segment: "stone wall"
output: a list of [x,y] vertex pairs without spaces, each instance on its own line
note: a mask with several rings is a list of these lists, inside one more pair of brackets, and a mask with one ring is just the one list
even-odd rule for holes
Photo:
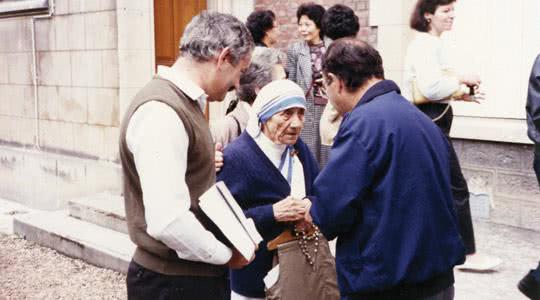
[[[42,148],[55,152],[74,153],[90,157],[115,160],[119,118],[116,1],[56,1],[56,11],[54,17],[35,19],[35,39],[37,54],[39,141]],[[2,69],[4,73],[0,82],[1,124],[0,141],[30,146],[36,142],[35,104],[32,76],[33,65],[32,54],[31,17],[0,19],[0,59],[7,67]]]
[[34,207],[52,209],[63,208],[69,199],[105,190],[120,191],[121,176],[118,161],[118,147],[119,125],[123,111],[131,98],[152,76],[154,68],[153,21],[153,0],[130,1],[126,0],[56,0],[54,13],[51,17],[35,18],[35,37],[37,93],[34,93],[33,72],[32,17],[24,17],[0,19],[0,178],[3,184],[0,188],[0,197],[18,201]]
[[532,167],[533,157],[533,146],[516,144],[455,139],[454,145],[458,154],[464,174],[469,184],[470,191],[474,193],[484,193],[488,195],[493,206],[484,208],[484,203],[474,203],[475,199],[471,199],[472,206],[479,205],[479,209],[488,211],[487,221],[536,230],[540,230],[540,189]]

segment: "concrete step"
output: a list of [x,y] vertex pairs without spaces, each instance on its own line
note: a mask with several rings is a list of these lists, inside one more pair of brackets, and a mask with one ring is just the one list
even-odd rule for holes
[[78,219],[123,233],[127,233],[127,228],[125,216],[124,201],[122,196],[110,194],[106,192],[86,197],[70,200],[68,204],[69,215],[74,218]]
[[16,215],[31,213],[37,211],[29,207],[23,205],[17,202],[3,199],[0,198],[0,233],[7,234],[13,234],[13,220]]
[[13,225],[15,234],[25,237],[28,240],[36,242],[41,245],[54,249],[68,256],[81,259],[96,266],[103,267],[118,271],[123,273],[127,273],[128,265],[132,257],[135,247],[126,234],[112,230],[69,217],[67,211],[57,211],[53,212],[41,212],[15,216]]

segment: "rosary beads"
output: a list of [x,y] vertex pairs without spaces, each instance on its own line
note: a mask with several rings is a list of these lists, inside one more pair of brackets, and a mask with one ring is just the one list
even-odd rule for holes
[[[313,229],[314,229],[313,233],[309,234],[304,228],[299,229],[298,226],[294,226],[294,232],[295,236],[298,240],[299,246],[308,263],[314,268],[314,262],[317,255],[319,243],[320,232],[319,228],[315,225],[313,225]],[[310,254],[308,245],[313,241],[313,246],[314,244],[313,254]]]

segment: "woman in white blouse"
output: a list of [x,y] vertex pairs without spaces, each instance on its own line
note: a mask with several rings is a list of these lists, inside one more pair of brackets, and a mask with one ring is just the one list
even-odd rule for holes
[[[451,67],[447,52],[441,39],[442,33],[452,29],[454,18],[454,8],[455,0],[418,0],[410,20],[410,27],[416,31],[416,36],[409,46],[405,60],[404,83],[402,89],[404,95],[437,124],[446,135],[451,145],[451,141],[449,135],[453,119],[451,101],[460,101],[477,102],[474,93],[478,88],[481,82],[477,74],[461,74]],[[492,269],[500,263],[500,259],[484,255],[476,254],[474,233],[470,210],[468,185],[463,176],[458,159],[452,146],[450,150],[452,191],[457,210],[457,214],[461,235],[466,248],[467,262],[461,267],[465,269],[484,270]]]

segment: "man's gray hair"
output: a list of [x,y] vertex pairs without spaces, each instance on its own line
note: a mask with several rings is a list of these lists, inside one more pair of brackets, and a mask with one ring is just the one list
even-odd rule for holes
[[203,11],[192,19],[186,27],[182,36],[180,43],[180,55],[189,57],[200,62],[205,62],[211,60],[225,48],[229,46],[230,50],[231,63],[235,65],[244,57],[252,51],[254,43],[250,33],[244,24],[231,15],[215,12]]
[[285,54],[279,50],[265,47],[255,47],[252,56],[251,64],[244,74],[243,73],[240,79],[240,84],[237,90],[237,96],[240,100],[252,104],[256,97],[256,89],[260,89],[269,83],[273,81],[274,66],[280,64],[285,66]]

